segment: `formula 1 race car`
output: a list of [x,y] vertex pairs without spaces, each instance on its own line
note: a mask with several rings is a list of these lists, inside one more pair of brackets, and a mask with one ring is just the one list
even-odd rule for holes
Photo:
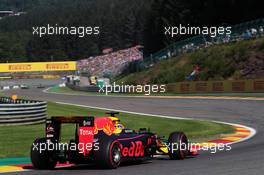
[[[118,167],[121,163],[129,161],[135,161],[137,162],[151,159],[155,155],[168,155],[172,159],[183,159],[189,155],[193,155],[192,151],[185,148],[188,144],[188,140],[186,136],[183,132],[172,132],[167,139],[162,138],[153,133],[149,132],[147,129],[141,128],[138,132],[124,127],[116,116],[117,112],[110,112],[108,117],[51,117],[46,123],[46,137],[36,139],[32,145],[31,152],[31,160],[34,168],[39,169],[53,169],[58,162],[63,163],[67,162],[75,164],[87,164],[94,163],[103,168],[113,169]],[[66,144],[60,142],[60,135],[61,125],[65,123],[76,123],[75,139],[70,140],[70,142]],[[183,144],[185,149],[181,149]]]
[[27,89],[31,88],[27,85],[25,84],[20,85],[20,88],[23,89]]

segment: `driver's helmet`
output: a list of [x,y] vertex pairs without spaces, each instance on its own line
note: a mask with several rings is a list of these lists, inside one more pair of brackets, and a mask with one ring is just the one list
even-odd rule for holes
[[110,118],[112,121],[115,127],[115,129],[113,133],[117,134],[121,133],[124,128],[124,126],[120,123],[120,119],[116,117],[110,117]]

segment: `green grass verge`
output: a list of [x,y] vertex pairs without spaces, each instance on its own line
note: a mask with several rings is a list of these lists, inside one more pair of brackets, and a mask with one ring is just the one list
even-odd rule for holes
[[[226,134],[233,133],[234,129],[230,125],[219,124],[207,121],[185,120],[168,119],[155,117],[136,115],[122,113],[120,116],[121,121],[127,128],[138,129],[143,127],[152,129],[150,131],[157,133],[162,136],[168,136],[170,132],[175,131],[184,131],[187,135],[192,141],[202,141],[215,138],[218,138],[220,134]],[[44,124],[40,124],[36,125],[16,126],[1,126],[0,129],[0,158],[9,157],[14,157],[29,156],[30,147],[35,138],[44,136]],[[79,107],[68,105],[64,105],[53,103],[48,103],[48,116],[68,116],[81,115],[86,116],[88,115],[103,116],[106,111],[94,109]],[[72,125],[65,124],[62,131],[63,135],[62,134],[63,141],[70,140],[68,139],[73,138],[74,132],[74,126]]]
[[[115,78],[116,83],[133,84],[166,84],[184,81],[189,74],[193,71],[193,65],[200,65],[201,71],[199,74],[198,79],[202,81],[213,80],[242,79],[247,79],[247,77],[256,78],[261,74],[261,68],[254,62],[261,61],[263,53],[264,37],[255,39],[221,44],[197,50],[191,53],[185,53],[171,59],[163,60],[149,68],[145,69],[140,72],[133,73]],[[243,74],[243,72],[248,72],[248,65],[250,65],[252,72],[248,74]]]
[[[209,96],[224,97],[222,96],[231,97],[253,97],[260,98],[264,97],[264,93],[187,93],[183,94],[177,93],[154,93],[156,94],[151,94],[151,96]],[[95,92],[89,92],[79,91],[73,90],[67,87],[60,87],[56,86],[49,89],[48,92],[55,93],[63,93],[67,94],[84,95],[101,96],[105,96],[107,95]],[[146,96],[143,94],[133,94],[115,93],[109,93],[109,95],[114,96]]]

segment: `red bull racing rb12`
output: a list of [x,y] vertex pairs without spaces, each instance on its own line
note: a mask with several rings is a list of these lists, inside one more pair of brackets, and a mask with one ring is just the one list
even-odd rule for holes
[[[138,162],[152,159],[156,155],[168,155],[170,159],[183,159],[187,156],[195,155],[196,153],[187,149],[188,141],[186,135],[182,132],[172,132],[167,139],[160,137],[144,128],[139,129],[137,132],[131,129],[128,129],[123,126],[117,116],[118,112],[109,112],[107,117],[51,117],[46,123],[46,137],[36,139],[32,145],[31,152],[31,159],[34,169],[54,169],[57,163],[64,163],[68,162],[74,164],[89,164],[93,163],[98,165],[103,168],[113,169],[125,162]],[[65,144],[60,141],[61,134],[61,126],[66,123],[71,123],[76,125],[75,138]]]

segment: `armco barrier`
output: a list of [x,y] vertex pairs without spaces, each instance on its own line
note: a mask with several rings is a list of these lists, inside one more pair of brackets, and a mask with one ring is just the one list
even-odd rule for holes
[[1,97],[0,100],[0,125],[12,125],[31,124],[40,123],[45,122],[45,121],[47,117],[47,102],[28,100],[24,100],[20,99],[16,100],[15,101],[10,98],[5,97]]
[[234,80],[214,81],[189,81],[170,84],[169,83],[166,87],[167,92],[176,93],[209,93],[234,92],[264,92],[264,79],[258,79],[252,80],[254,79],[250,80]]
[[102,89],[96,86],[82,86],[76,85],[69,83],[64,84],[69,88],[73,90],[79,91],[90,92],[97,92],[104,93],[106,92],[106,88],[108,89],[108,93],[109,92],[113,90],[111,87],[103,87]]

